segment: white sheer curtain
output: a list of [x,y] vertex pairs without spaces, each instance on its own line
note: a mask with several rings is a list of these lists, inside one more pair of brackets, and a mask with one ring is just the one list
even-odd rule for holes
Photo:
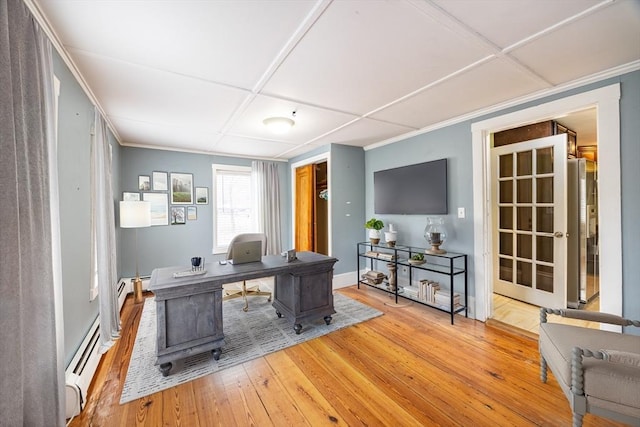
[[100,336],[100,352],[105,353],[114,343],[114,339],[119,338],[120,324],[117,290],[117,282],[115,230],[114,201],[112,187],[111,154],[108,139],[106,123],[96,107],[94,117],[94,134],[91,157],[92,201],[92,264],[91,268],[92,276],[92,289],[97,287],[99,296]]
[[2,362],[0,366],[0,424],[14,426],[64,426],[64,365],[61,306],[61,276],[55,145],[51,45],[22,1],[0,0],[0,118],[0,193],[3,197],[0,209],[0,334]]
[[256,204],[256,217],[258,230],[267,235],[267,254],[280,254],[282,250],[281,237],[281,223],[280,200],[279,177],[278,170],[279,166],[276,162],[252,161],[252,175],[254,182]]

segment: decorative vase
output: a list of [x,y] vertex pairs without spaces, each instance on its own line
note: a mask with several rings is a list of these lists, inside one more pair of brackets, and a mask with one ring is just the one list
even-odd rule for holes
[[388,247],[395,247],[397,239],[397,230],[396,232],[395,227],[393,224],[389,224],[389,231],[385,231],[385,241]]
[[379,230],[371,229],[369,231],[369,238],[371,243],[375,245],[376,245],[379,243],[381,234]]
[[387,266],[389,273],[389,290],[393,291],[394,293],[397,289],[396,272],[397,267],[395,263],[388,263]]
[[444,225],[444,219],[440,217],[436,218],[428,218],[428,222],[424,232],[424,236],[431,248],[425,250],[426,253],[433,254],[443,254],[447,252],[439,247],[443,244],[447,237],[447,233],[446,229]]

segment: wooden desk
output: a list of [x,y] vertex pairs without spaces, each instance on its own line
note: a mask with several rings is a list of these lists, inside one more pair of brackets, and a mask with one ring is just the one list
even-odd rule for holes
[[153,270],[149,288],[155,295],[157,314],[157,356],[156,363],[164,376],[168,375],[174,360],[211,350],[215,359],[219,359],[224,341],[222,309],[222,284],[274,276],[274,300],[272,304],[276,315],[290,320],[297,335],[302,331],[302,322],[322,318],[329,324],[334,313],[332,288],[333,266],[338,259],[311,252],[299,252],[296,260],[288,263],[283,256],[273,255],[263,257],[262,262],[236,265],[214,262],[206,264],[204,274],[175,278],[174,273],[189,270],[188,266],[167,267]]

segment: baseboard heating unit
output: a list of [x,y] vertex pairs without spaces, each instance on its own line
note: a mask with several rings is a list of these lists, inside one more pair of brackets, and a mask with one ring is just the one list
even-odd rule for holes
[[[99,319],[99,315],[94,321],[80,346],[72,359],[65,372],[66,415],[66,418],[69,419],[79,414],[84,407],[88,390],[102,355],[98,351],[100,346],[99,341],[100,336]],[[126,282],[122,279],[118,284],[118,299],[119,309],[121,309],[126,298]]]

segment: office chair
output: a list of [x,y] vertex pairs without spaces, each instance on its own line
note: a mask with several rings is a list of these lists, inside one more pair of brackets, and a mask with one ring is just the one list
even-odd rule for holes
[[[223,300],[242,297],[245,303],[243,311],[248,311],[248,303],[247,296],[268,296],[268,302],[270,302],[272,297],[271,292],[261,291],[258,284],[247,289],[246,281],[245,281],[223,285],[224,293]],[[254,241],[261,241],[262,255],[266,255],[267,247],[267,236],[263,233],[244,233],[235,236],[229,244],[226,259],[228,260],[232,258],[232,250],[235,243]]]

